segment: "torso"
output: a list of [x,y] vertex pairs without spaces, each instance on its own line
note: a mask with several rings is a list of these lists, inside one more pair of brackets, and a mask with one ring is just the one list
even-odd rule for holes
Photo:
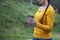
[[[39,38],[48,38],[52,37],[52,32],[45,34],[45,30],[44,32],[43,30],[36,27],[34,29],[34,37]],[[36,21],[40,22],[41,19],[46,8],[47,7],[40,7],[35,15],[35,17],[34,17]],[[49,5],[49,7],[45,15],[44,16],[43,20],[44,24],[46,24],[47,18],[46,19],[48,12],[49,14],[49,10],[53,10],[51,5]]]

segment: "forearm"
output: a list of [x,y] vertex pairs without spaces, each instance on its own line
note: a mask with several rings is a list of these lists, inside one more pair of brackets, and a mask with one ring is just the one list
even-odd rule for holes
[[38,22],[36,22],[36,26],[41,29],[47,32],[50,32],[52,29],[53,28],[47,25],[44,25]]

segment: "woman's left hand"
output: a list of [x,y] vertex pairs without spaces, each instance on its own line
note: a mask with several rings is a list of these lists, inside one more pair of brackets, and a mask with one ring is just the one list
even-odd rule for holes
[[31,22],[31,24],[36,25],[36,21],[33,19]]
[[31,17],[30,17],[27,19],[27,23],[30,24],[35,25],[36,23],[35,19]]

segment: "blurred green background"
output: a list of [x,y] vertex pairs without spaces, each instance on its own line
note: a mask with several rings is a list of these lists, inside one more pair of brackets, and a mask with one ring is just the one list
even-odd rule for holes
[[[25,28],[24,24],[26,21],[27,14],[28,15],[34,15],[36,11],[37,11],[39,6],[37,2],[35,1],[37,0],[0,0],[0,40],[31,40],[33,37],[33,28],[34,27],[30,26],[26,28]],[[54,0],[52,1],[51,2],[51,3],[54,7],[56,11],[55,20],[53,32],[53,40],[60,40],[60,31],[59,33],[60,29],[59,31],[60,27],[60,12],[59,14],[60,10],[59,0]],[[54,6],[54,4],[55,4],[55,5]]]

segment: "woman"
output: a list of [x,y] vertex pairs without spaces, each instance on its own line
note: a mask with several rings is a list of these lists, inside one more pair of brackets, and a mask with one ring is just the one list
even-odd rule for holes
[[[38,11],[36,13],[35,15],[34,18],[29,18],[28,22],[29,24],[33,24],[33,25],[36,24],[34,28],[34,36],[32,40],[52,40],[52,29],[53,29],[53,24],[54,24],[54,16],[55,16],[55,11],[54,11],[54,8],[49,4],[50,3],[50,0],[37,0],[39,2],[39,4],[42,4],[42,6],[41,7],[39,7]],[[33,19],[32,21],[31,19]],[[30,19],[31,21],[29,21]],[[43,20],[42,19],[43,19]],[[42,20],[42,21],[41,20]]]

